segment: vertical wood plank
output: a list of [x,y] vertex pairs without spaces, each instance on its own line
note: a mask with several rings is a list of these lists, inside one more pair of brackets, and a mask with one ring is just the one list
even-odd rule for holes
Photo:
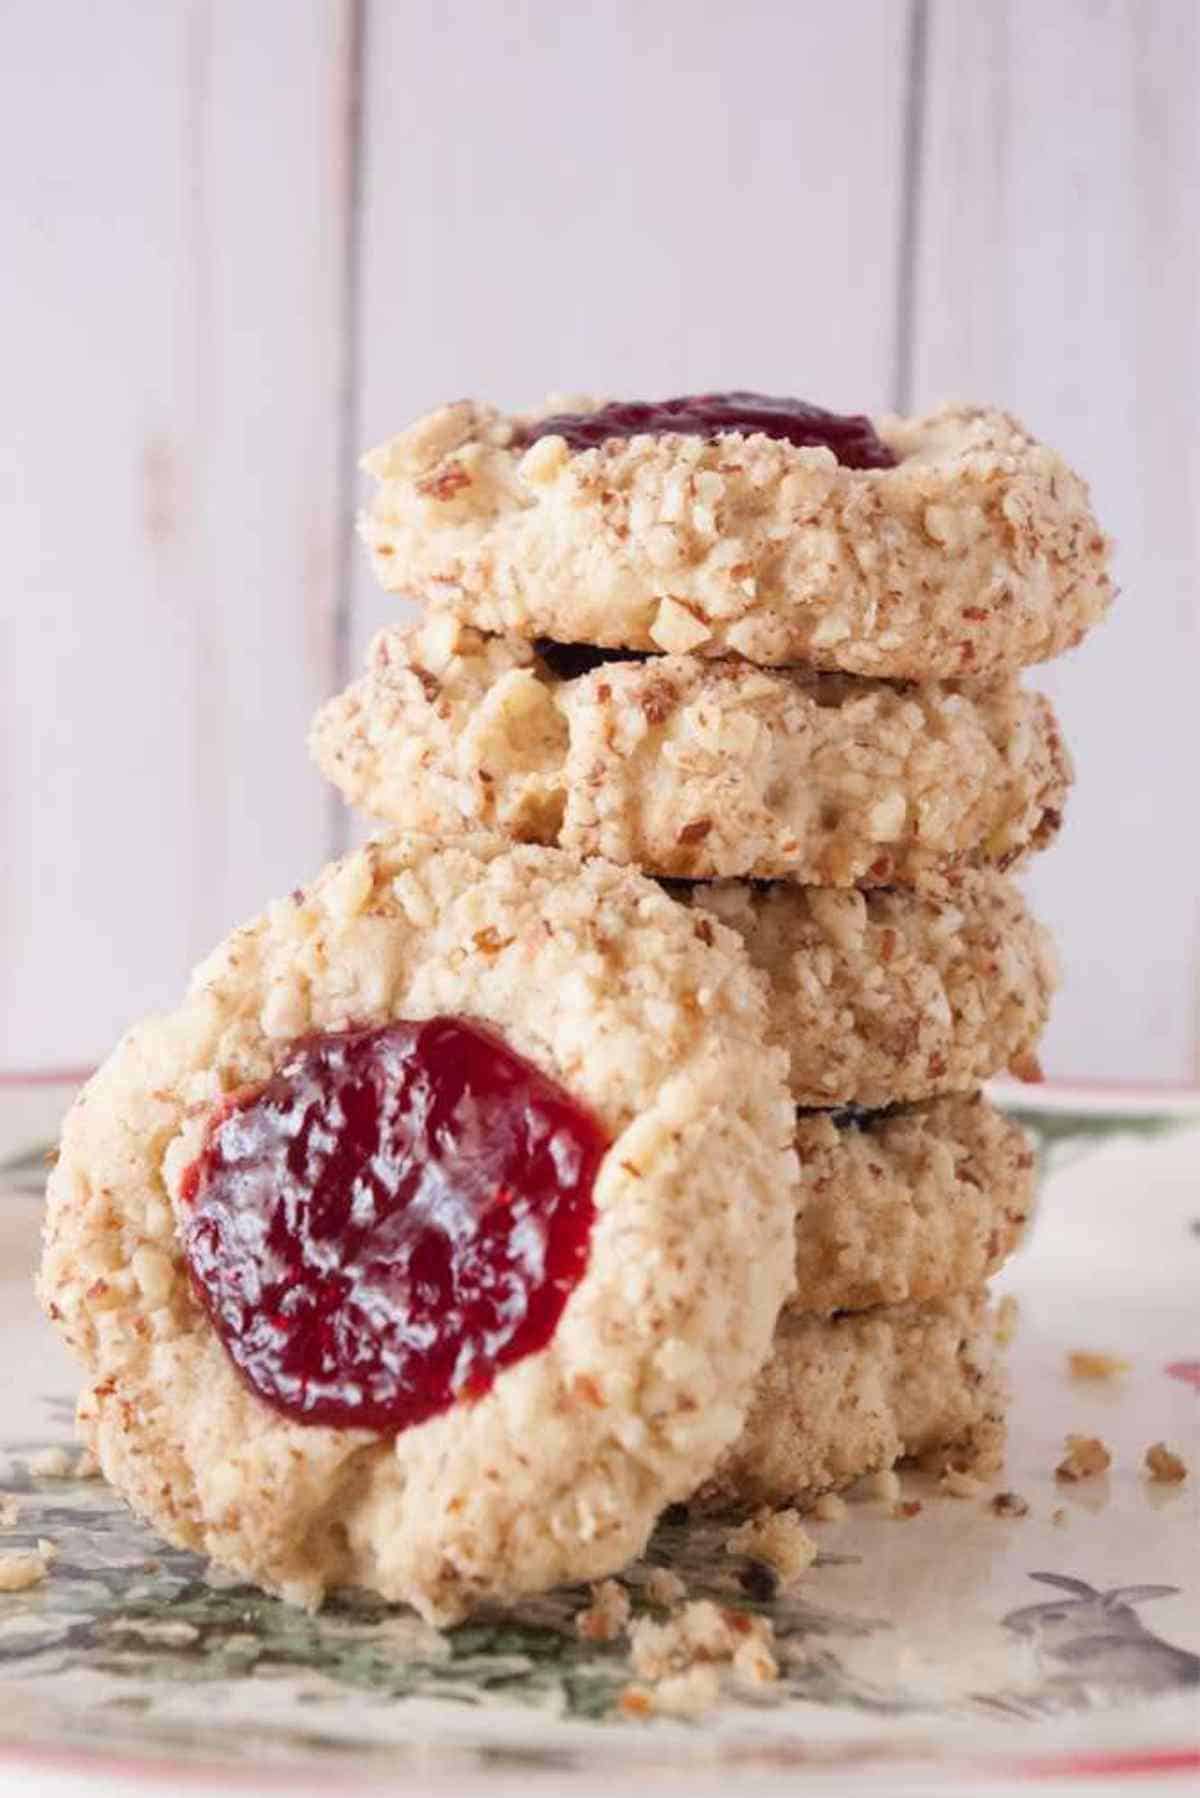
[[[830,10],[753,0],[735,8],[661,0],[596,8],[576,0],[530,0],[485,8],[385,4],[369,8],[359,403],[363,448],[437,402],[466,393],[509,405],[531,404],[552,390],[650,397],[731,385],[794,392],[842,409],[886,406],[892,391],[908,8],[888,0],[854,0]],[[396,604],[383,602],[360,560],[356,584],[354,656]]]
[[1011,407],[1088,475],[1100,518],[1117,538],[1121,597],[1111,622],[1078,654],[1029,677],[1054,695],[1079,767],[1064,839],[1031,873],[1031,895],[1058,936],[1069,977],[1047,1040],[1047,1067],[1059,1077],[1182,1079],[1198,1076],[1197,998],[1200,993],[1200,835],[1195,828],[1200,747],[1200,441],[1195,418],[1200,371],[1200,246],[1195,207],[1200,185],[1200,14],[1190,0],[1010,0],[970,6],[932,0],[915,302],[914,399],[919,406],[957,394]]
[[22,0],[7,13],[0,137],[9,279],[0,298],[6,413],[15,423],[4,480],[10,502],[0,680],[5,856],[0,1066],[35,1066],[93,1058],[132,1016],[177,994],[188,966],[223,930],[302,877],[323,853],[327,804],[302,746],[309,713],[330,682],[340,534],[338,428],[347,323],[344,302],[353,9],[348,0],[261,0],[147,8],[129,0],[73,11],[67,32],[59,11]]

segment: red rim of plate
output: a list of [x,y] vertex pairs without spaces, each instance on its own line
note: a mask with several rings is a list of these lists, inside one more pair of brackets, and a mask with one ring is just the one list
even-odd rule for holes
[[[169,1777],[173,1792],[185,1787],[210,1787],[217,1780],[227,1783],[235,1795],[239,1788],[261,1792],[285,1788],[303,1796],[308,1775],[303,1766],[240,1765],[230,1759],[171,1759],[160,1753],[144,1756],[62,1748],[36,1742],[0,1744],[0,1767],[26,1767],[66,1775],[123,1777],[153,1789]],[[930,1765],[928,1758],[899,1755],[887,1765],[896,1776],[916,1765],[952,1778],[956,1773],[992,1778],[1006,1773],[1019,1780],[1034,1782],[1080,1779],[1163,1778],[1200,1773],[1200,1750],[1193,1743],[1106,1749],[1066,1748],[1041,1754],[986,1754],[966,1759],[952,1752]],[[463,1765],[460,1746],[450,1745],[444,1786],[438,1769],[428,1763],[406,1769],[344,1770],[338,1778],[338,1791],[367,1797],[384,1789],[403,1798],[406,1774],[412,1772],[410,1791],[432,1797],[439,1789],[463,1790],[470,1772],[486,1785],[489,1770],[482,1764],[470,1771]],[[704,1766],[694,1764],[678,1768],[680,1775],[694,1780]],[[878,1770],[879,1764],[864,1741],[865,1769]],[[625,1771],[644,1775],[652,1770],[633,1762]],[[321,1758],[326,1775],[333,1770],[330,1759]],[[844,1771],[853,1776],[852,1762],[841,1762]]]

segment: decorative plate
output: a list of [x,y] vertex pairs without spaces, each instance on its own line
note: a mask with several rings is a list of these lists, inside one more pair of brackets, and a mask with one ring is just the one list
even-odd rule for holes
[[[439,1634],[405,1612],[350,1595],[314,1617],[207,1575],[202,1560],[165,1547],[96,1478],[78,1478],[71,1432],[73,1370],[32,1303],[44,1141],[69,1094],[49,1083],[0,1085],[0,1294],[7,1346],[0,1373],[0,1488],[17,1499],[0,1552],[53,1543],[56,1555],[42,1584],[0,1597],[0,1792],[219,1791],[474,1793],[676,1790],[722,1794],[736,1777],[765,1792],[991,1790],[1200,1773],[1200,1095],[1088,1089],[996,1089],[1043,1143],[1045,1182],[1031,1241],[997,1285],[1019,1299],[1007,1488],[1029,1504],[1027,1515],[998,1517],[984,1496],[954,1500],[916,1474],[903,1479],[920,1512],[903,1521],[869,1497],[851,1503],[846,1522],[820,1525],[817,1565],[768,1606],[746,1597],[718,1527],[662,1526],[629,1581],[635,1597],[653,1564],[679,1571],[691,1595],[770,1612],[782,1671],[777,1685],[724,1691],[718,1707],[692,1720],[630,1718],[619,1700],[633,1677],[622,1645],[580,1642],[573,1621],[587,1594],[571,1589]],[[1068,1432],[1103,1438],[1114,1458],[1108,1474],[1071,1485],[1054,1478]],[[1162,1440],[1183,1456],[1190,1473],[1181,1484],[1152,1483],[1142,1466],[1146,1447]],[[1128,1369],[1104,1380],[1069,1376],[1070,1350],[1121,1357]]]

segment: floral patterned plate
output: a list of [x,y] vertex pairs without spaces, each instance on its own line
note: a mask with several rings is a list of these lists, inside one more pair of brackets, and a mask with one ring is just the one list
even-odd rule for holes
[[[811,1571],[771,1604],[747,1598],[720,1529],[664,1524],[628,1580],[637,1609],[650,1567],[673,1567],[693,1595],[771,1614],[783,1676],[771,1687],[728,1688],[717,1708],[692,1720],[629,1718],[620,1697],[632,1677],[622,1645],[581,1642],[573,1624],[587,1594],[570,1589],[440,1634],[403,1612],[351,1594],[313,1617],[207,1575],[204,1562],[155,1540],[97,1478],[76,1478],[70,1426],[74,1371],[34,1309],[29,1287],[40,1215],[40,1140],[52,1126],[63,1092],[9,1083],[0,1088],[0,1287],[6,1351],[0,1371],[0,1488],[18,1501],[0,1551],[52,1541],[58,1554],[43,1584],[0,1597],[0,1792],[323,1790],[478,1794],[654,1790],[723,1793],[734,1778],[766,1791],[976,1791],[1145,1777],[1196,1779],[1200,1762],[1200,1096],[1013,1088],[1000,1094],[1044,1143],[1047,1176],[1031,1242],[998,1285],[1019,1298],[1010,1458],[1003,1485],[1029,1504],[1027,1515],[999,1517],[983,1496],[954,1500],[914,1474],[904,1481],[920,1512],[904,1520],[868,1497],[853,1503],[845,1523],[814,1525],[822,1552]],[[1054,1479],[1068,1431],[1102,1437],[1114,1456],[1108,1474],[1070,1486]],[[1183,1484],[1153,1484],[1142,1467],[1145,1448],[1161,1439],[1191,1468]],[[1122,1357],[1128,1370],[1104,1381],[1070,1378],[1066,1355],[1079,1348]]]

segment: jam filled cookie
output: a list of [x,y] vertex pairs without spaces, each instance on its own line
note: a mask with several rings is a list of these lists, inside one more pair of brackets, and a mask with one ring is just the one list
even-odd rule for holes
[[479,827],[633,865],[664,876],[788,878],[824,886],[907,886],[944,890],[948,875],[971,866],[1009,867],[1057,832],[1072,771],[1050,705],[1011,680],[910,686],[683,656],[611,659],[582,650],[482,635],[450,610],[437,609],[413,631],[385,631],[374,642],[367,674],[319,713],[312,737],[317,761],[348,799],[387,824],[445,835]]
[[512,417],[467,400],[437,410],[367,456],[364,465],[379,485],[361,523],[378,578],[391,592],[457,594],[479,627],[528,637],[711,656],[739,655],[759,664],[801,663],[864,675],[921,679],[989,675],[1047,659],[1079,642],[1110,603],[1109,546],[1092,515],[1086,485],[1007,413],[954,407],[917,419],[842,417],[792,401],[732,392],[648,405],[579,405]]
[[86,1088],[68,1118],[50,1190],[41,1297],[88,1373],[78,1415],[111,1483],[169,1539],[296,1601],[314,1604],[331,1585],[356,1584],[450,1622],[479,1602],[607,1574],[638,1553],[662,1505],[685,1495],[735,1438],[792,1279],[796,1168],[784,1053],[766,1046],[763,987],[737,939],[633,872],[535,847],[378,839],[234,934],[197,972],[183,1006],[132,1031]]
[[771,1359],[762,1372],[742,1435],[697,1496],[708,1509],[737,1509],[805,1502],[907,1458],[930,1465],[952,1464],[986,1477],[1002,1465],[1006,1390],[997,1365],[994,1324],[982,1292],[824,1320],[788,1312],[780,1322]]
[[789,1051],[792,1090],[798,1106],[813,1108],[851,1103],[874,1108],[971,1090],[1000,1071],[1036,1076],[1035,1050],[1059,976],[1049,933],[1031,917],[1017,888],[998,873],[963,873],[948,899],[895,891],[842,891],[777,882],[764,887],[738,881],[672,887],[676,896],[718,918],[742,935],[752,962],[769,976],[769,1036]]
[[920,1301],[973,1290],[998,1269],[1018,1245],[1034,1201],[1035,1155],[1024,1131],[977,1094],[884,1111],[848,1110],[800,1115],[796,1138],[801,1180],[795,1234],[797,1283],[788,1311],[824,1314]]

